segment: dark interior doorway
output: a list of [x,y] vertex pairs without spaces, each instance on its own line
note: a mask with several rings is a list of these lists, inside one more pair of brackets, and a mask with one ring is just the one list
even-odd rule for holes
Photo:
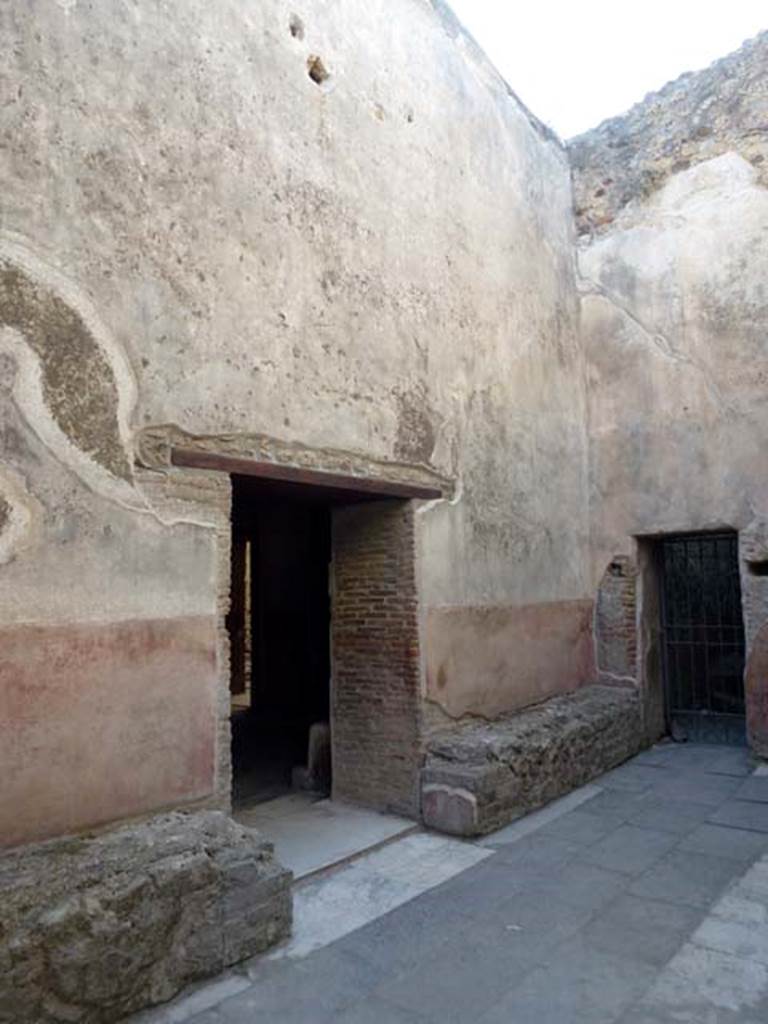
[[738,539],[736,533],[719,533],[672,536],[659,541],[664,680],[668,727],[675,738],[706,742],[745,743],[744,663],[745,649],[738,556]]
[[[329,724],[330,650],[329,564],[331,559],[330,505],[318,492],[233,477],[231,610],[228,619],[231,650],[232,745],[233,800],[236,804],[253,803],[278,797],[297,787],[328,793],[330,786],[330,729]],[[307,777],[311,733],[314,745],[314,778]]]
[[230,641],[233,803],[238,804],[268,800],[295,788],[328,793],[333,780],[333,796],[409,814],[416,811],[420,759],[419,730],[420,673],[414,500],[440,500],[442,488],[429,483],[341,473],[177,446],[170,451],[173,466],[228,473],[232,487],[231,583],[227,627]]

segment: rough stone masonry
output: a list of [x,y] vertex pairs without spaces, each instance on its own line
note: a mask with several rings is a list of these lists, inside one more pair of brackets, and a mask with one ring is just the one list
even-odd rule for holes
[[422,776],[422,808],[425,824],[440,831],[465,836],[484,835],[585,783],[636,754],[648,741],[643,729],[642,710],[636,694],[628,688],[592,686],[494,722],[466,722],[463,727],[434,735],[429,744]]
[[79,836],[57,839],[0,855],[0,1021],[10,1024],[109,1024],[150,1003],[168,1000],[184,985],[266,949],[290,933],[292,914],[291,875],[274,861],[271,845],[219,812],[167,815],[91,837]]

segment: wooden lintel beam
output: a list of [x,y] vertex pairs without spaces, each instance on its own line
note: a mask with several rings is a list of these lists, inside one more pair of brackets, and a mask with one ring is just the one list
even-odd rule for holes
[[214,470],[230,474],[253,477],[339,491],[355,492],[385,498],[419,499],[434,500],[442,497],[442,490],[438,487],[373,478],[337,474],[318,470],[294,467],[263,461],[174,446],[171,450],[171,462],[174,466],[192,468]]

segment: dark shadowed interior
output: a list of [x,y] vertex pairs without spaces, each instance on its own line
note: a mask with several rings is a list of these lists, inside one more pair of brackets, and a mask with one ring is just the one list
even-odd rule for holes
[[231,643],[233,798],[236,803],[266,800],[291,790],[293,769],[306,764],[310,725],[329,720],[329,645],[330,601],[329,597],[330,509],[328,502],[311,489],[294,491],[271,487],[243,478],[233,479],[232,606],[228,621]]

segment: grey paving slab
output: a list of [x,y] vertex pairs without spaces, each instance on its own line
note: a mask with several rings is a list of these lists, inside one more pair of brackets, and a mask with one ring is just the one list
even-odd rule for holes
[[285,961],[282,969],[269,970],[263,977],[257,976],[248,990],[221,1003],[216,1009],[224,1021],[238,1024],[242,1021],[258,1023],[278,1020],[287,1024],[310,1022],[322,1024],[335,1018],[340,1010],[367,996],[383,978],[383,971],[376,965],[330,946],[299,961]]
[[282,1024],[330,1024],[337,1019],[338,1014],[343,1007],[329,1007],[321,997],[313,1000],[309,994],[293,997],[286,994],[279,999],[267,998],[262,991],[253,991],[223,1003],[218,1009],[217,1024],[274,1024],[278,1021]]
[[625,822],[637,809],[650,792],[646,790],[640,792],[630,793],[613,789],[606,789],[584,803],[580,808],[583,813],[614,819],[618,818]]
[[660,859],[678,843],[679,837],[672,833],[648,829],[629,824],[625,824],[611,833],[606,838],[584,850],[580,857],[585,861],[615,871],[632,875],[639,874]]
[[731,1021],[768,1020],[768,969],[760,963],[689,943],[685,945],[645,993],[636,1008],[665,1021],[671,1019],[684,1024],[704,1024]]
[[735,799],[746,800],[764,803],[768,803],[768,776],[750,776],[744,780],[734,794]]
[[762,859],[754,864],[717,900],[688,940],[669,961],[641,999],[621,1020],[619,1024],[667,1024],[672,1021],[693,1024],[753,1024],[768,1019],[768,917],[765,904],[768,893],[762,885],[768,873],[768,860]]
[[527,836],[515,843],[497,849],[493,857],[486,862],[489,872],[495,870],[504,870],[503,865],[515,870],[509,875],[511,884],[515,884],[515,878],[520,882],[529,880],[538,876],[550,876],[552,872],[576,857],[581,848],[578,844],[553,837],[532,835]]
[[[637,1008],[633,1008],[623,1014],[616,1020],[615,1024],[680,1024],[679,1019],[671,1016],[671,1013],[659,1013],[651,1009],[641,1007]],[[699,1024],[705,1024],[705,1022],[699,1022]]]
[[692,852],[687,850],[673,849],[644,873],[631,880],[628,891],[633,896],[704,908],[708,908],[722,892],[728,883],[738,877],[743,869],[740,864],[730,859]]
[[702,823],[680,841],[680,849],[734,859],[749,864],[768,850],[768,833],[754,832],[736,828],[708,823]]
[[736,750],[739,756],[746,752],[746,748],[732,748],[717,744],[691,743],[671,743],[662,744],[669,753],[669,765],[677,767],[684,766],[708,770],[712,765],[721,762],[723,754],[731,750]]
[[[447,887],[434,895],[433,902],[436,914],[440,907],[449,909],[452,915],[465,916],[492,916],[496,908],[506,900],[523,891],[532,879],[546,878],[549,872],[545,871],[537,872],[533,866],[527,865],[525,869],[499,862],[491,862],[480,871],[470,873],[469,877],[457,879],[457,884],[451,887]],[[422,901],[418,899],[413,907],[418,908]],[[411,912],[415,917],[417,912],[414,908]]]
[[708,820],[713,823],[768,833],[768,804],[739,800],[731,800],[716,809]]
[[683,1010],[671,1009],[657,1006],[649,1007],[640,1006],[621,1016],[615,1024],[766,1024],[751,1015],[745,1016],[739,1012],[734,1012],[715,1007],[703,1005],[699,1000],[696,1005]]
[[[493,922],[497,915],[506,912],[506,907],[517,898],[530,891],[530,883],[521,883],[518,879],[518,884],[511,887],[507,886],[501,887],[483,886],[476,898],[468,888],[450,896],[453,909],[462,916],[465,926],[467,921]],[[500,864],[500,877],[504,877],[507,872],[513,870],[509,866]],[[540,876],[534,881],[546,883],[546,876]]]
[[691,941],[695,944],[709,949],[752,960],[768,966],[768,926],[751,923],[744,923],[718,917],[716,912],[707,917],[693,934]]
[[397,1006],[378,998],[369,996],[364,1002],[357,1003],[341,1011],[334,1019],[337,1024],[432,1024],[434,1017],[428,1017],[414,1011]]
[[365,960],[379,968],[384,974],[400,972],[406,967],[434,955],[453,933],[466,927],[466,919],[457,911],[456,902],[446,895],[441,899],[418,899],[411,902],[339,940],[333,947]]
[[499,904],[493,915],[467,917],[462,932],[463,941],[479,947],[490,944],[504,950],[514,963],[523,966],[534,966],[542,963],[545,956],[552,947],[588,926],[594,912],[593,907],[586,905],[578,906],[537,890],[530,890]]
[[600,777],[600,787],[628,792],[642,792],[666,782],[667,777],[663,769],[652,765],[640,765],[631,761],[607,773]]
[[686,772],[669,779],[660,789],[665,798],[676,800],[688,800],[692,802],[716,806],[734,796],[742,781],[741,778],[706,772]]
[[681,744],[668,747],[655,766],[663,769],[669,779],[683,775],[720,775],[743,779],[753,771],[753,761],[747,749],[718,746],[703,747]]
[[584,861],[575,861],[564,865],[556,873],[545,879],[535,879],[530,884],[530,890],[541,894],[543,899],[556,899],[579,908],[587,908],[597,911],[609,903],[627,884],[627,876]]
[[666,831],[679,835],[684,835],[694,830],[699,823],[707,819],[712,813],[712,806],[708,804],[700,804],[686,799],[668,799],[661,790],[652,792],[637,803],[626,820],[631,824],[660,831]]
[[401,838],[321,877],[311,879],[294,889],[294,927],[292,937],[276,955],[293,958],[305,956],[316,949],[322,948],[440,885],[492,856],[492,851],[455,839],[423,832]]
[[734,920],[741,923],[762,926],[768,926],[768,896],[757,892],[742,878],[729,888],[716,904],[716,913],[719,918]]
[[655,968],[643,963],[595,950],[583,943],[569,941],[555,948],[548,964],[532,972],[488,1010],[476,1018],[479,1024],[588,1024],[612,1024],[621,1013],[644,992],[655,977]]
[[708,766],[707,771],[722,774],[744,777],[750,775],[754,768],[754,759],[750,751],[746,748],[722,748],[719,753],[714,756]]
[[450,946],[442,948],[439,953],[382,983],[374,992],[375,997],[398,1006],[450,1024],[474,1020],[498,1000],[525,976],[530,967],[516,959],[514,948],[498,943],[470,943],[462,936],[458,936]]
[[563,815],[540,829],[537,834],[540,837],[552,837],[580,845],[590,846],[602,839],[623,824],[623,819],[618,816],[604,815],[600,816],[576,810]]
[[583,931],[584,940],[593,948],[661,967],[671,958],[699,924],[705,912],[700,909],[640,898],[622,893],[599,913],[590,918]]
[[648,765],[658,767],[664,767],[668,766],[675,751],[673,745],[669,743],[657,744],[633,758],[632,763],[639,765]]

